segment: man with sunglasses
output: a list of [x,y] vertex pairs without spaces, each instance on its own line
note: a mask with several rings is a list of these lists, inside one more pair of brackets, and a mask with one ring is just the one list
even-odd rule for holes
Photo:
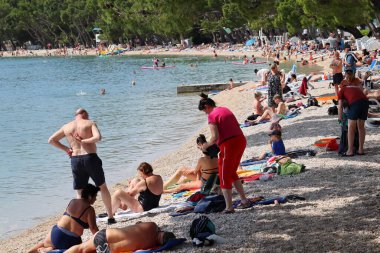
[[[66,152],[71,159],[71,163],[73,178],[73,186],[77,193],[78,199],[81,195],[81,191],[87,184],[90,177],[99,188],[100,188],[103,201],[107,210],[108,218],[108,223],[111,224],[116,222],[113,216],[111,206],[111,197],[105,181],[105,178],[101,160],[97,155],[96,143],[101,140],[101,134],[95,122],[90,120],[88,112],[84,108],[79,108],[75,114],[75,119],[61,127],[60,129],[49,138],[48,142],[52,145]],[[65,137],[66,137],[69,146],[64,145],[59,141]]]

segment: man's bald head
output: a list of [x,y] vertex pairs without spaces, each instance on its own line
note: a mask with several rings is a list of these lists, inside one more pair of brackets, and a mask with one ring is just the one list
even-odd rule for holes
[[76,116],[81,116],[81,118],[86,119],[88,119],[88,113],[85,109],[81,108],[80,108],[76,110],[75,115]]

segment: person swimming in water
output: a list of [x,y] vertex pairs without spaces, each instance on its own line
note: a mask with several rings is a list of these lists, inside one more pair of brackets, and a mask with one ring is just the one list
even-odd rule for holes
[[153,67],[158,67],[159,65],[159,59],[155,57],[153,59]]

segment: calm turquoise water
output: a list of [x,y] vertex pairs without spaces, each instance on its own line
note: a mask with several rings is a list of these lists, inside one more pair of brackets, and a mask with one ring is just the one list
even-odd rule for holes
[[[89,111],[90,118],[96,121],[104,139],[98,145],[98,152],[103,161],[107,183],[111,185],[134,174],[137,164],[143,161],[150,161],[177,148],[206,122],[206,117],[197,109],[198,95],[176,95],[176,86],[183,83],[226,82],[230,77],[236,81],[252,79],[254,66],[239,66],[217,59],[192,57],[166,58],[167,65],[175,64],[176,68],[161,70],[139,70],[142,65],[151,66],[151,58],[133,57],[115,57],[109,58],[87,57],[85,58],[34,58],[0,59],[0,144],[0,214],[0,237],[2,238],[37,223],[42,219],[63,210],[68,202],[73,196],[70,162],[66,154],[47,143],[48,138],[65,123],[73,119],[76,108],[83,107]],[[105,88],[108,93],[103,96],[99,95],[99,88]],[[190,63],[198,63],[198,68],[190,68]],[[132,80],[136,80],[136,86],[131,85]]]
[[[236,80],[247,80],[252,78],[252,67],[248,68],[237,67],[220,60],[193,57],[179,58],[167,58],[167,65],[175,63],[176,68],[161,70],[140,70],[141,65],[151,65],[151,58],[123,57],[104,58],[89,57],[85,58],[38,58],[0,59],[0,111],[0,165],[0,237],[5,237],[12,233],[31,226],[41,219],[64,209],[70,198],[74,196],[69,159],[65,154],[47,143],[48,138],[65,123],[73,119],[75,108],[84,107],[89,111],[90,118],[96,121],[104,139],[98,144],[98,152],[103,161],[107,183],[113,184],[134,174],[136,166],[140,161],[150,161],[178,147],[205,123],[205,116],[197,110],[198,97],[194,95],[176,95],[176,86],[181,83],[226,82],[231,76]],[[99,88],[105,88],[108,93],[103,96],[99,95]],[[189,68],[190,63],[198,63],[198,68]],[[136,86],[130,84],[135,78]]]

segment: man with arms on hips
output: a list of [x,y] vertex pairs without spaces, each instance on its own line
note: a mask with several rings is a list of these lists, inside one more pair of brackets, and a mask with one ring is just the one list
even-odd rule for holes
[[[108,225],[116,222],[113,216],[111,206],[111,198],[110,193],[105,182],[105,178],[101,160],[96,153],[97,149],[95,143],[101,140],[101,134],[95,122],[89,120],[88,112],[84,108],[80,108],[76,111],[74,120],[66,124],[49,138],[48,142],[54,146],[66,152],[71,159],[72,172],[74,181],[73,184],[74,188],[77,192],[78,199],[80,198],[82,189],[87,185],[90,177],[100,189],[102,198],[108,213]],[[59,141],[65,137],[66,138],[70,147],[64,145]]]

